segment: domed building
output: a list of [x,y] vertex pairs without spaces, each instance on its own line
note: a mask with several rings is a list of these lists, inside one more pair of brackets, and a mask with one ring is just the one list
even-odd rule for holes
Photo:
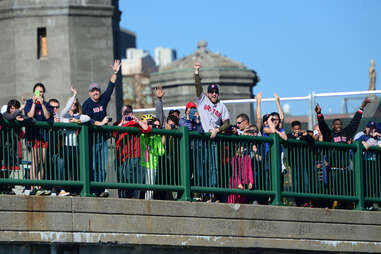
[[[207,41],[200,41],[197,46],[197,50],[191,54],[175,61],[168,65],[159,69],[159,71],[151,74],[150,79],[150,83],[152,87],[162,86],[165,91],[165,96],[164,100],[165,106],[183,106],[189,101],[196,101],[196,94],[194,84],[194,71],[193,67],[196,62],[200,62],[202,67],[200,70],[200,74],[204,91],[206,91],[208,85],[212,83],[217,83],[220,87],[220,97],[222,100],[235,99],[244,99],[253,98],[253,88],[259,80],[258,76],[254,70],[250,70],[242,64],[223,56],[208,49]],[[240,113],[246,113],[251,116],[250,104],[231,104],[227,106],[233,123],[236,116]]]

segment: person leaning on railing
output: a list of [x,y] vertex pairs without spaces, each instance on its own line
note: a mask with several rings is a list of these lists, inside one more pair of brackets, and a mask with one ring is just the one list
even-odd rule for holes
[[[39,180],[44,179],[45,175],[45,169],[46,149],[48,145],[48,137],[46,129],[36,128],[26,128],[26,137],[28,144],[32,146],[32,165],[31,180]],[[33,88],[33,97],[27,100],[24,110],[25,114],[29,117],[34,118],[38,121],[52,121],[52,110],[49,104],[44,100],[44,96],[46,91],[45,86],[41,83],[36,83]],[[38,188],[33,188],[30,194],[32,195],[37,193]],[[48,193],[46,190],[40,189],[41,192]]]
[[[229,128],[230,124],[230,115],[225,105],[219,100],[219,88],[217,84],[210,84],[207,89],[207,93],[205,94],[201,85],[201,79],[199,73],[201,66],[201,64],[197,62],[194,66],[195,87],[197,99],[197,109],[200,116],[200,119],[203,130],[206,133],[210,132],[210,143],[209,150],[204,146],[204,151],[206,154],[207,165],[209,166],[209,170],[207,180],[207,187],[217,187],[218,171],[217,143],[213,140],[219,132],[223,131]],[[216,201],[213,193],[210,197],[209,202]]]
[[[66,175],[70,180],[75,181],[79,181],[79,151],[78,134],[78,130],[74,129],[67,129],[64,133],[64,156],[66,159],[64,160],[65,166]],[[60,122],[69,123],[86,123],[90,121],[90,117],[82,113],[82,108],[77,98],[77,90],[72,85],[70,89],[73,94],[68,100],[65,106],[59,113],[59,118]],[[73,187],[69,190],[71,195],[78,195],[79,190]],[[69,194],[62,190],[61,196],[67,195]]]
[[[22,140],[25,136],[24,132],[23,132],[21,127],[11,126],[1,124],[0,128],[3,134],[4,135],[0,135],[1,149],[0,158],[1,168],[0,174],[0,178],[8,178],[12,170],[20,170],[20,166],[22,158]],[[9,121],[15,121],[13,120],[22,121],[26,121],[33,122],[33,119],[26,116],[22,115],[22,111],[25,105],[26,104],[21,105],[19,101],[12,98],[8,103],[5,111],[2,116],[0,113],[0,122],[2,122],[3,118]],[[0,190],[1,193],[9,194],[13,194],[12,189],[13,186],[8,184],[3,187]]]
[[[101,94],[101,89],[99,85],[95,83],[90,84],[88,89],[89,93],[89,98],[84,102],[82,106],[84,114],[88,115],[91,119],[90,121],[92,125],[99,126],[105,126],[111,119],[107,115],[107,107],[112,95],[120,68],[121,64],[120,60],[115,60],[112,69],[113,72],[105,92]],[[108,133],[103,133],[95,132],[89,143],[90,147],[91,174],[91,181],[94,181],[102,183],[106,180],[107,148],[107,140],[109,137]],[[102,197],[106,197],[110,194],[103,188],[94,190],[94,195]]]
[[[158,165],[158,157],[164,155],[165,151],[164,144],[163,140],[164,140],[162,136],[157,134],[147,134],[143,133],[140,137],[141,152],[141,158],[140,163],[143,168],[142,173],[142,178],[139,183],[143,183],[143,179],[145,178],[145,183],[153,186],[156,182],[157,173]],[[154,118],[149,114],[143,116],[141,120],[146,120],[148,124],[151,128],[161,128],[160,121],[156,118]],[[153,191],[147,190],[145,194],[145,200],[149,200],[153,199]]]
[[[348,125],[343,129],[343,123],[341,119],[334,119],[332,122],[332,128],[330,129],[327,124],[322,113],[321,112],[321,108],[319,104],[316,105],[315,110],[317,117],[320,130],[323,136],[323,140],[329,142],[339,143],[343,143],[347,144],[351,141],[357,130],[360,124],[361,119],[365,108],[371,101],[369,98],[365,98],[362,103],[359,109],[358,109]],[[323,165],[327,165],[325,170],[327,175],[331,173],[331,168],[336,168],[345,169],[350,165],[350,161],[340,160],[336,160],[329,154],[324,154]],[[328,178],[330,177],[326,176],[326,185],[330,188]],[[334,201],[333,208],[338,207],[338,201]],[[351,206],[351,204],[347,202],[342,202],[347,206]]]
[[[126,132],[115,132],[114,135],[116,146],[116,156],[117,178],[119,183],[140,183],[143,181],[137,178],[141,175],[142,170],[140,165],[141,153],[141,149],[140,136],[137,134],[133,134]],[[133,114],[133,109],[131,105],[126,105],[122,107],[122,119],[114,123],[113,126],[128,127],[138,127],[142,132],[148,134],[151,130],[151,126],[148,125],[146,117],[142,120],[137,119]],[[122,189],[118,189],[118,198],[139,198],[140,192],[139,190]]]

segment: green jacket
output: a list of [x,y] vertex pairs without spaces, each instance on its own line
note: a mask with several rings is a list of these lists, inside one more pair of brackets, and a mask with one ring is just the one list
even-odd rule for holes
[[164,155],[165,151],[164,146],[162,143],[162,137],[159,135],[142,134],[140,137],[141,157],[141,166],[151,169],[157,169],[158,163],[158,157]]

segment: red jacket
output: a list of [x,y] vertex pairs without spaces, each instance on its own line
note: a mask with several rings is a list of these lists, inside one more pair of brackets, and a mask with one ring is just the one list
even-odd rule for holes
[[[115,131],[114,136],[116,140],[117,160],[123,163],[123,162],[129,158],[140,158],[140,135],[138,134],[131,134],[127,132],[116,132]],[[122,125],[122,127],[136,127],[140,129],[143,133],[148,133],[152,130],[151,129],[150,125],[145,131],[139,124],[139,123],[132,120]],[[118,126],[119,121],[113,124]]]

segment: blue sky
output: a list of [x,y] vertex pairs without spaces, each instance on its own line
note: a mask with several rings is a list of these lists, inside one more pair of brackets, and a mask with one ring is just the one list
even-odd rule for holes
[[153,54],[154,48],[159,46],[177,49],[178,58],[193,53],[199,40],[208,40],[208,48],[244,64],[250,69],[256,70],[261,79],[254,91],[262,91],[265,97],[271,97],[275,91],[282,97],[299,96],[308,95],[311,91],[320,92],[351,91],[366,90],[368,86],[368,71],[370,58],[376,61],[376,70],[381,64],[381,1],[373,0],[356,1],[352,0],[288,1],[275,0],[269,1],[241,0],[242,1],[210,0],[176,1],[172,0],[146,0],[136,1],[120,0],[120,7],[122,14],[121,26],[134,31],[137,36],[137,46]]

